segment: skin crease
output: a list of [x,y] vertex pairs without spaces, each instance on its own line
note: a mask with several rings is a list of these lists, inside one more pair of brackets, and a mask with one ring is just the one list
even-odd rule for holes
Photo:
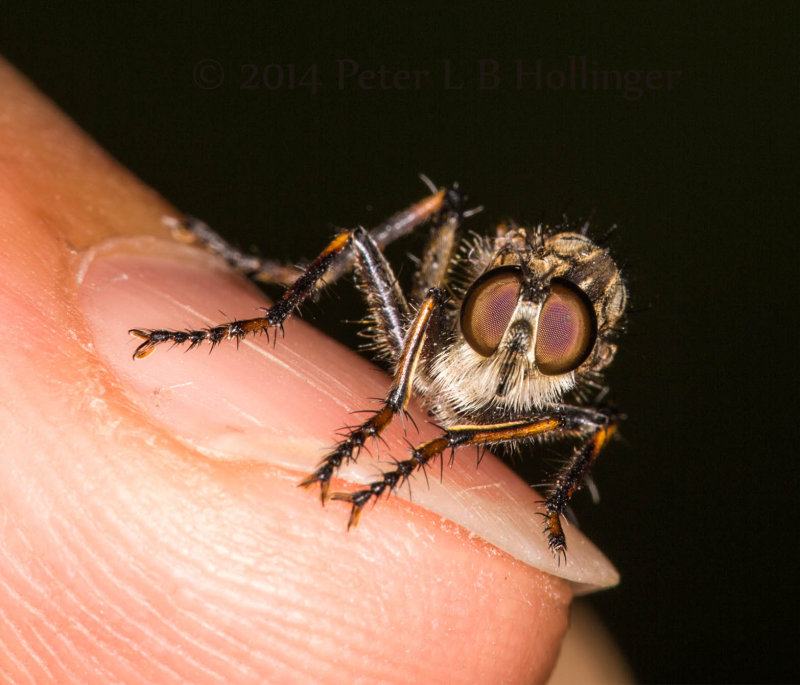
[[[159,406],[170,404],[170,393],[153,394],[131,368],[154,374],[194,357],[160,349],[146,362],[129,361],[136,343],[124,333],[162,306],[104,300],[97,292],[138,275],[153,292],[167,287],[169,264],[202,292],[226,289],[249,304],[238,315],[249,315],[258,300],[253,289],[187,247],[175,247],[161,219],[177,212],[104,154],[12,68],[0,62],[0,321],[0,391],[4,400],[0,412],[2,539],[0,546],[0,677],[7,682],[404,682],[527,683],[547,680],[567,627],[571,591],[568,582],[534,569],[424,508],[390,497],[366,512],[356,532],[345,532],[346,507],[320,504],[316,493],[294,487],[304,471],[271,459],[225,457],[200,450],[205,430],[211,445],[227,409],[209,410],[196,425],[178,406],[172,430],[159,419]],[[237,350],[220,348],[213,364],[203,352],[194,353],[212,389],[233,382],[256,387],[285,414],[267,436],[267,449],[299,451],[312,465],[342,422],[341,400],[320,399],[314,379],[263,377],[235,359]],[[352,408],[386,391],[386,378],[300,322],[286,326],[293,345],[332,360],[330,383]],[[292,420],[309,425],[308,438],[295,440]],[[256,403],[233,408],[237,418],[261,409]],[[475,471],[474,461],[465,458],[450,469]],[[404,445],[402,429],[396,428],[388,444]],[[228,451],[254,445],[246,435]],[[432,434],[418,413],[422,437]]]

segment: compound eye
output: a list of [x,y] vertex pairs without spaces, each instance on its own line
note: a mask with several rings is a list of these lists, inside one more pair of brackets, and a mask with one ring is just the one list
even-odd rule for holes
[[472,285],[466,295],[461,312],[461,329],[468,344],[479,354],[486,357],[492,355],[499,345],[517,305],[521,282],[521,271],[516,267],[501,267],[485,274]]
[[543,375],[555,375],[569,372],[577,368],[589,355],[595,342],[596,332],[596,320],[594,310],[585,293],[568,281],[557,279],[551,282],[550,292],[542,307],[539,317],[535,350],[535,357],[538,369]]

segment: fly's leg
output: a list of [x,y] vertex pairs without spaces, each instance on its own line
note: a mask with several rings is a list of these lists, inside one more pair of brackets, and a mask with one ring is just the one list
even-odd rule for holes
[[175,237],[183,242],[191,243],[221,257],[232,267],[255,282],[290,286],[303,274],[300,269],[244,252],[229,243],[205,223],[196,218],[187,216],[180,219],[170,218],[168,222],[172,229]]
[[394,363],[402,352],[409,320],[413,317],[409,306],[390,265],[370,235],[362,228],[352,231],[352,253],[355,259],[356,282],[366,301],[368,312],[367,318],[362,322],[367,325],[362,334],[373,339],[375,347]]
[[[239,341],[251,334],[269,333],[270,329],[280,328],[283,323],[300,304],[320,288],[338,277],[352,266],[352,260],[357,258],[350,249],[351,239],[357,231],[349,231],[338,234],[321,254],[296,277],[280,299],[260,317],[238,320],[211,327],[191,330],[147,329],[130,329],[130,334],[142,341],[134,353],[134,359],[142,359],[151,353],[161,343],[188,344],[191,348],[207,342],[214,346],[228,340]],[[379,247],[405,235],[444,207],[448,191],[441,190],[406,209],[374,229],[370,234],[375,233],[374,243]],[[215,241],[216,234],[209,229],[199,241],[213,251],[219,249],[221,255],[243,266],[247,264],[245,255],[237,252],[221,240]],[[255,268],[256,262],[249,265]]]
[[382,474],[380,479],[357,491],[332,493],[331,499],[346,501],[352,505],[347,528],[356,525],[366,504],[405,483],[413,473],[424,468],[434,459],[441,456],[444,451],[467,445],[488,446],[511,442],[532,440],[543,434],[555,431],[561,434],[585,434],[590,431],[590,436],[558,477],[544,504],[548,543],[554,554],[560,558],[566,558],[566,543],[560,520],[572,495],[577,489],[600,450],[615,429],[616,423],[604,414],[570,407],[562,407],[558,411],[531,419],[488,425],[463,425],[447,428],[444,434],[412,449],[410,458],[397,462],[395,468]]
[[459,243],[459,231],[464,215],[464,197],[455,185],[447,190],[445,205],[433,218],[429,237],[417,272],[415,276],[410,299],[413,303],[422,299],[429,288],[440,285],[446,281],[447,273]]
[[549,546],[555,554],[563,556],[567,548],[561,520],[572,497],[582,484],[601,451],[618,427],[618,417],[609,411],[599,415],[606,419],[598,422],[583,443],[578,446],[570,459],[557,474],[544,502],[545,531],[548,537]]
[[357,458],[358,453],[368,439],[379,436],[398,413],[404,412],[411,394],[413,378],[430,321],[442,304],[445,298],[444,292],[437,288],[432,288],[421,304],[411,324],[407,329],[402,347],[399,353],[394,374],[394,380],[382,407],[363,423],[349,430],[346,435],[327,456],[325,456],[315,471],[298,485],[309,488],[319,482],[321,490],[321,499],[323,503],[327,500],[331,478],[343,463]]
[[[232,245],[206,224],[198,219],[188,216],[180,219],[168,219],[174,234],[181,241],[191,243],[221,257],[231,266],[252,280],[261,283],[290,286],[301,276],[302,269],[242,251]],[[391,217],[369,231],[378,248],[382,249],[392,242],[410,233],[418,226],[440,210],[445,203],[461,203],[457,186],[450,189],[438,191]],[[329,269],[325,277],[326,284],[331,284],[351,268],[354,262],[352,255],[345,253]],[[431,286],[437,282],[431,281]]]
[[[394,215],[369,231],[369,235],[379,250],[382,250],[390,244],[414,231],[418,226],[439,213],[447,210],[452,201],[461,196],[455,184],[451,188],[439,190],[408,208]],[[347,254],[334,265],[326,277],[326,282],[331,283],[352,269],[354,257],[352,254]],[[432,282],[431,287],[438,284]]]
[[281,327],[292,311],[314,292],[317,284],[337,257],[349,246],[351,233],[347,232],[338,235],[308,267],[273,306],[266,310],[265,316],[250,319],[238,320],[212,327],[193,330],[133,329],[128,332],[142,341],[135,351],[133,357],[138,360],[150,355],[157,345],[168,342],[175,344],[189,343],[190,349],[206,341],[215,346],[225,340],[236,340],[237,342],[251,334],[268,333],[270,328]]
[[332,499],[349,502],[352,506],[347,528],[356,525],[365,506],[371,499],[377,499],[386,492],[390,492],[405,482],[417,470],[424,469],[429,462],[439,456],[447,449],[453,449],[465,445],[488,445],[534,437],[542,433],[555,430],[563,425],[561,419],[554,416],[535,419],[488,425],[466,425],[454,426],[445,430],[444,434],[413,448],[410,457],[397,463],[394,469],[384,472],[380,479],[359,490],[351,492],[336,492],[331,495]]
[[[369,312],[368,327],[365,333],[374,338],[377,348],[394,363],[394,380],[383,406],[362,424],[348,430],[344,437],[319,465],[300,485],[308,488],[318,482],[323,503],[328,499],[330,479],[342,464],[355,459],[367,440],[379,436],[398,413],[404,412],[411,392],[415,369],[423,347],[426,333],[444,299],[444,292],[437,288],[429,288],[410,325],[412,313],[375,236],[386,242],[396,237],[398,232],[407,230],[408,219],[396,219],[369,232],[359,228],[352,232],[350,253],[354,259],[358,285],[366,300]],[[455,188],[432,196],[438,198],[433,222],[435,226],[460,220],[462,200],[460,194]]]

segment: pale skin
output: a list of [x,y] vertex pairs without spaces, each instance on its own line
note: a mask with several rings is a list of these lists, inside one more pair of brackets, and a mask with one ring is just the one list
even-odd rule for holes
[[[4,353],[0,373],[0,444],[2,448],[0,575],[4,598],[0,620],[0,675],[12,682],[387,682],[542,682],[553,668],[567,625],[572,592],[569,582],[529,565],[501,550],[441,514],[436,500],[458,497],[458,507],[507,520],[533,518],[537,497],[498,461],[488,455],[476,473],[474,457],[457,458],[452,467],[413,484],[413,503],[393,497],[366,511],[357,530],[346,532],[347,507],[335,502],[321,508],[317,492],[296,488],[355,410],[371,408],[389,385],[386,376],[306,325],[292,321],[274,349],[261,338],[247,345],[186,353],[165,348],[136,363],[128,328],[206,323],[222,317],[249,315],[266,302],[255,289],[208,255],[176,242],[162,219],[179,213],[120,167],[9,66],[0,63],[0,344]],[[607,564],[594,548],[576,541],[575,567]],[[422,410],[410,407],[420,431],[407,427],[411,441],[436,435]],[[403,426],[391,427],[381,455],[406,450]],[[511,505],[480,495],[486,490],[521,493]],[[583,583],[603,585],[614,575],[606,566],[605,576],[579,575]],[[461,498],[466,481],[477,494]]]

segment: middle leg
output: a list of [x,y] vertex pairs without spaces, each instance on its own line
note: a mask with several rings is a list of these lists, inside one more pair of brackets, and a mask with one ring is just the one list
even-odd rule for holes
[[305,488],[320,483],[322,503],[327,500],[331,478],[343,463],[357,458],[358,453],[368,439],[380,436],[398,413],[405,412],[410,397],[415,370],[424,344],[426,332],[433,317],[444,301],[444,291],[433,287],[421,304],[412,323],[408,328],[396,366],[393,383],[381,408],[361,424],[349,430],[345,436],[322,461],[315,471],[303,480],[299,485]]

